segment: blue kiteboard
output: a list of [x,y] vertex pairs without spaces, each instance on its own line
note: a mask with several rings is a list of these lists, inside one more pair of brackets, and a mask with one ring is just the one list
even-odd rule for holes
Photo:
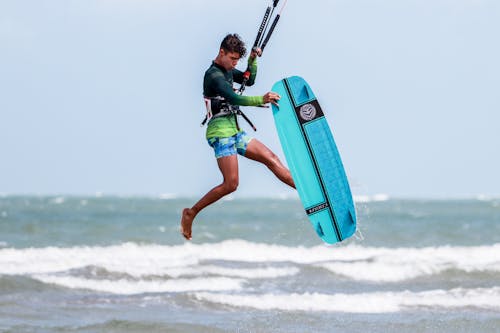
[[341,159],[332,134],[324,114],[313,92],[305,80],[298,76],[294,76],[278,81],[271,90],[281,95],[279,108],[273,105],[273,113],[277,130],[283,150],[300,198],[311,223],[319,237],[327,243],[332,244],[343,240],[351,236],[356,231],[356,214],[351,192]]

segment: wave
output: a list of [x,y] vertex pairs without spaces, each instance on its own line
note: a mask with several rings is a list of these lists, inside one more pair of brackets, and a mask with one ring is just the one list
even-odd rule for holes
[[451,246],[416,248],[398,248],[364,247],[358,245],[336,246],[294,247],[250,242],[242,240],[229,240],[218,243],[196,244],[189,243],[174,246],[162,245],[141,245],[132,243],[103,247],[83,247],[61,248],[56,247],[16,249],[0,247],[0,275],[42,275],[63,273],[90,267],[94,267],[105,270],[109,275],[124,274],[135,279],[159,276],[171,278],[216,276],[249,279],[270,279],[299,274],[304,266],[322,269],[332,274],[338,275],[352,280],[382,283],[396,282],[440,274],[450,270],[461,271],[466,273],[481,272],[500,272],[500,244],[465,247]]
[[195,267],[179,267],[166,269],[164,273],[170,277],[176,278],[184,276],[195,276],[216,275],[232,277],[247,278],[252,279],[275,278],[296,275],[300,270],[296,267],[283,267],[251,268],[229,268],[212,265],[199,265]]
[[164,200],[170,200],[179,198],[180,197],[176,194],[172,193],[162,193],[160,194],[159,194],[158,198]]
[[386,313],[397,312],[419,308],[461,308],[472,307],[500,311],[500,287],[488,288],[467,289],[459,288],[448,290],[435,290],[419,292],[404,291],[400,292],[382,292],[351,294],[333,294],[307,293],[301,294],[279,294],[239,295],[204,292],[193,293],[192,296],[198,300],[235,307],[242,307],[260,310],[303,311],[341,312],[352,313]]
[[204,278],[165,280],[158,279],[156,280],[141,280],[119,279],[115,280],[101,279],[92,279],[70,276],[34,275],[32,278],[41,282],[73,289],[83,289],[101,292],[123,295],[130,295],[148,293],[177,292],[195,291],[199,290],[208,291],[214,291],[241,290],[244,279],[216,278]]
[[326,269],[336,274],[360,281],[383,282],[399,282],[425,276],[436,275],[451,270],[456,270],[468,273],[477,272],[500,272],[500,257],[496,254],[500,253],[500,243],[490,246],[466,247],[454,247],[450,246],[419,248],[398,248],[394,249],[384,248],[373,248],[355,249],[363,253],[355,260],[340,260],[317,264],[316,266]]
[[385,194],[376,194],[371,196],[367,195],[354,195],[353,198],[356,203],[363,203],[378,202],[382,202],[387,201],[390,199],[389,195]]
[[495,195],[480,194],[475,197],[477,201],[498,201],[500,198],[500,196],[496,195]]

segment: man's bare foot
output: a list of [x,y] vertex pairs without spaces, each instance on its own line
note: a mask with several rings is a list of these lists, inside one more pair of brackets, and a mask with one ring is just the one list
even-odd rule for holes
[[192,225],[195,214],[193,210],[188,208],[185,208],[182,213],[181,223],[181,227],[180,230],[182,234],[187,240],[191,240],[192,236]]

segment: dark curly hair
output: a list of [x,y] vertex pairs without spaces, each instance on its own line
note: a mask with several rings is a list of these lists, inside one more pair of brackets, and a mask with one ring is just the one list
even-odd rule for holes
[[239,53],[240,57],[243,58],[246,54],[247,50],[246,49],[245,44],[241,39],[241,37],[237,34],[228,34],[223,40],[221,43],[220,48],[225,50],[227,52],[235,52]]

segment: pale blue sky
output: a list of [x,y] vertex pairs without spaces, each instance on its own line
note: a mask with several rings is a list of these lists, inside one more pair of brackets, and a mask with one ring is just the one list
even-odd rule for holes
[[[199,196],[221,180],[211,149],[204,141],[204,129],[199,126],[203,114],[202,78],[226,33],[237,32],[251,45],[268,1],[202,0],[0,0],[0,193],[69,194],[173,194]],[[290,75],[303,75],[315,91],[330,123],[354,192],[357,196],[384,193],[394,196],[431,197],[491,195],[500,195],[500,2],[495,0],[377,0],[309,1],[289,0],[279,25],[260,62],[257,83],[245,92],[250,95],[260,95],[268,91],[275,81]],[[239,196],[265,196],[294,195],[262,166],[241,159]],[[259,129],[255,136],[283,157],[270,110],[247,109],[247,113]]]

